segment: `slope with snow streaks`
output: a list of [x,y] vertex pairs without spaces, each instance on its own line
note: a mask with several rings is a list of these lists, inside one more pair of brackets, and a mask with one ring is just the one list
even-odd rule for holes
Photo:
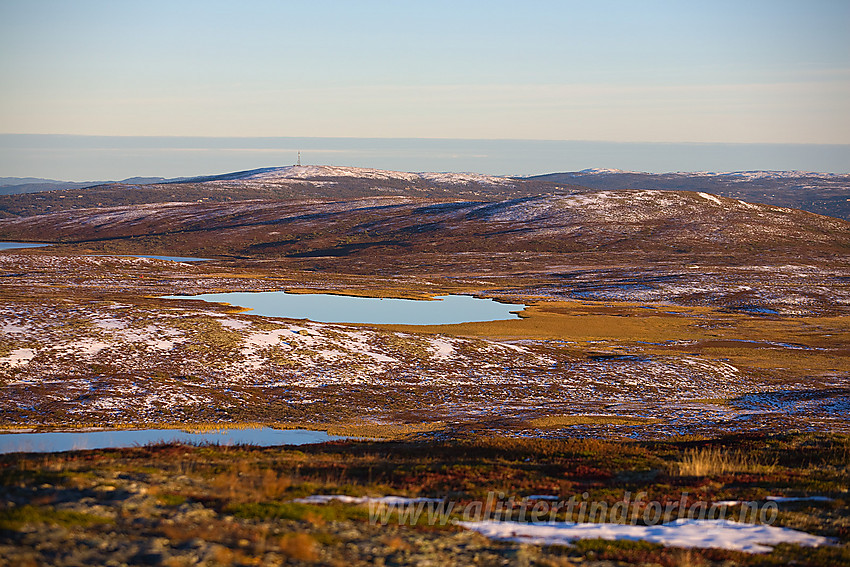
[[[425,421],[477,418],[484,415],[517,418],[533,413],[571,408],[571,413],[598,412],[632,404],[647,404],[640,413],[651,417],[679,403],[673,419],[677,428],[706,423],[705,407],[688,411],[692,399],[789,395],[787,384],[772,384],[724,362],[675,353],[643,357],[589,357],[582,347],[563,349],[558,345],[429,334],[229,313],[170,301],[166,309],[100,302],[47,304],[27,301],[7,303],[15,313],[6,317],[15,337],[0,333],[0,338],[28,345],[0,358],[0,417],[31,424],[33,420],[77,418],[94,422],[113,416],[140,423],[187,417],[183,412],[214,414],[221,409],[263,412],[272,403],[313,420],[332,419],[335,411],[388,421],[401,414]],[[742,412],[733,408],[716,408],[711,416],[724,421]],[[319,400],[337,400],[311,408],[302,406]],[[805,418],[825,413],[813,406]],[[810,381],[797,390],[811,388]]]
[[747,202],[766,203],[850,220],[850,174],[797,171],[761,171],[653,173],[607,169],[587,169],[581,171],[534,176],[526,179],[563,183],[576,183],[599,190],[643,190],[700,191],[707,194],[738,199]]
[[381,170],[370,168],[315,165],[309,166],[291,166],[276,168],[272,168],[241,178],[248,180],[255,180],[270,181],[290,179],[307,179],[341,177],[347,177],[363,179],[376,179],[380,180],[397,179],[408,181],[413,181],[419,178],[418,174],[411,173]]
[[432,172],[430,173],[418,173],[420,178],[437,183],[452,184],[452,185],[474,183],[485,185],[498,185],[513,186],[515,182],[512,178],[490,176],[473,173],[466,173]]
[[354,178],[362,180],[377,180],[381,181],[394,180],[409,182],[426,181],[439,184],[459,185],[464,184],[502,185],[513,186],[516,181],[510,178],[471,173],[435,172],[423,172],[417,173],[385,170],[370,168],[323,165],[306,165],[265,168],[214,176],[196,178],[188,181],[199,182],[242,181],[251,182],[284,182],[292,180],[307,180],[341,178]]
[[497,200],[557,193],[586,191],[588,189],[573,184],[494,176],[474,173],[436,172],[405,172],[366,168],[320,165],[271,167],[150,184],[108,183],[72,191],[48,191],[35,194],[0,195],[0,218],[28,216],[63,210],[173,202],[231,202],[254,199],[269,200],[328,200],[355,199],[378,196],[400,196],[422,198]]
[[798,254],[813,247],[826,247],[837,254],[850,248],[850,223],[796,210],[685,191],[625,190],[522,198],[496,202],[478,201],[446,201],[400,197],[378,197],[340,201],[252,201],[232,203],[177,203],[69,211],[24,218],[0,220],[0,238],[11,240],[60,240],[68,243],[158,235],[159,243],[181,242],[193,255],[214,254],[222,250],[243,255],[349,256],[374,246],[393,246],[407,254],[419,250],[448,252],[477,251],[517,252],[527,250],[563,252],[602,248],[635,252],[680,249],[698,250],[721,246],[728,251],[784,248]]

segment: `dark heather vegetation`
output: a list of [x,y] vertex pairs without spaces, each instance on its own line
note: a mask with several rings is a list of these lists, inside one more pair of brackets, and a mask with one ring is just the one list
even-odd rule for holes
[[[847,493],[850,438],[837,434],[738,435],[713,439],[683,438],[654,442],[571,439],[559,440],[462,437],[449,441],[340,442],[298,447],[267,448],[166,445],[52,454],[19,454],[0,457],[0,556],[8,565],[47,564],[59,565],[100,564],[109,559],[123,564],[206,565],[326,564],[331,565],[401,564],[492,565],[510,564],[547,565],[841,565],[850,561],[850,500]],[[484,516],[517,520],[521,498],[531,495],[573,496],[613,505],[627,494],[646,493],[645,501],[673,502],[764,501],[768,496],[829,497],[819,500],[780,503],[775,524],[829,537],[836,544],[814,548],[783,544],[764,555],[716,549],[683,549],[630,541],[585,540],[568,547],[545,547],[488,540],[454,525],[458,511],[431,526],[423,517],[413,525],[392,515],[385,526],[371,524],[368,507],[357,503],[303,504],[293,500],[315,494],[429,497],[457,503],[458,510],[472,501],[485,501],[492,491],[514,501],[514,509],[484,511]],[[556,520],[581,519],[561,512]]]

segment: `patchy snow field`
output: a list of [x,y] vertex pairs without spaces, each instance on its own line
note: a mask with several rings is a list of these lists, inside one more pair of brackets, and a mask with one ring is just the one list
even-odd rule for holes
[[830,539],[787,528],[766,525],[738,523],[726,520],[692,520],[680,519],[667,524],[650,526],[594,523],[567,523],[532,524],[513,522],[490,521],[476,522],[457,522],[462,526],[491,538],[542,545],[567,545],[579,539],[640,540],[676,547],[718,548],[753,553],[771,552],[772,546],[783,543],[811,546],[830,545]]
[[[514,429],[526,420],[547,415],[577,416],[578,421],[559,430],[520,427],[519,434],[537,436],[625,431],[629,434],[653,436],[713,430],[735,431],[793,422],[819,428],[816,418],[832,419],[831,427],[839,426],[849,401],[838,390],[827,401],[811,394],[812,381],[796,385],[765,378],[722,359],[668,350],[649,355],[605,341],[502,340],[394,331],[369,327],[287,320],[187,308],[143,308],[115,302],[47,305],[21,302],[4,311],[1,339],[11,347],[0,361],[0,399],[5,423],[131,422],[249,420],[328,422],[358,420],[387,423],[410,421],[483,422],[497,420]],[[803,350],[798,344],[763,344],[777,352]],[[843,378],[837,376],[823,388],[840,388]],[[691,342],[670,347],[690,349]]]
[[383,504],[391,506],[401,506],[409,504],[414,504],[422,502],[428,503],[429,502],[437,503],[442,502],[442,499],[417,497],[416,498],[393,496],[367,497],[369,496],[358,497],[336,494],[330,495],[313,495],[293,500],[294,503],[313,504],[324,504],[335,501],[347,504],[368,504],[370,503]]
[[[837,306],[850,303],[846,268],[817,265],[813,259],[769,263],[769,258],[733,267],[687,263],[661,269],[627,265],[585,266],[536,252],[504,256],[505,269],[524,271],[527,263],[546,258],[547,274],[526,276],[521,288],[511,274],[482,271],[473,274],[352,276],[366,294],[393,288],[410,291],[467,286],[492,297],[571,301],[539,321],[516,320],[516,327],[435,328],[423,333],[410,328],[333,324],[260,317],[220,305],[155,298],[166,294],[190,295],[228,290],[271,291],[289,287],[329,291],[356,289],[321,272],[293,271],[256,261],[200,266],[141,258],[65,256],[32,253],[0,255],[0,268],[7,274],[0,314],[0,424],[43,424],[267,421],[271,422],[374,423],[444,422],[525,436],[625,435],[640,437],[786,429],[850,431],[846,325]],[[582,208],[571,201],[586,201],[587,208],[610,206],[608,196],[526,200],[473,206],[474,212],[488,224],[495,218],[541,219],[534,226],[559,223]],[[428,209],[437,219],[470,214],[467,203]],[[457,253],[458,263],[503,262],[498,254]],[[630,207],[648,215],[659,200]],[[260,204],[271,216],[281,210],[278,205]],[[627,213],[621,196],[615,211]],[[537,421],[548,416],[561,420],[547,424]],[[675,201],[681,197],[673,191],[662,197]]]

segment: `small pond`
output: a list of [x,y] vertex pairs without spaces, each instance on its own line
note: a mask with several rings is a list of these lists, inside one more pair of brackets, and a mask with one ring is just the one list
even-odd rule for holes
[[15,242],[10,242],[6,241],[4,242],[0,242],[0,251],[4,250],[17,249],[34,248],[50,246],[50,244],[46,243]]
[[92,431],[25,433],[0,433],[0,453],[27,452],[55,452],[75,450],[130,447],[163,442],[176,442],[192,444],[211,444],[228,445],[247,444],[259,446],[297,445],[346,439],[346,437],[329,435],[327,432],[297,429],[285,430],[262,427],[263,428],[224,429],[207,432],[193,433],[175,429],[110,430]]
[[481,299],[468,296],[454,295],[440,296],[432,300],[418,300],[360,297],[326,294],[295,294],[277,291],[273,292],[239,292],[197,295],[193,296],[166,296],[165,299],[190,299],[224,303],[251,309],[253,314],[264,316],[303,319],[326,323],[396,324],[419,325],[441,325],[471,322],[516,319],[520,317],[515,313],[522,310],[526,305],[500,303],[491,299]]

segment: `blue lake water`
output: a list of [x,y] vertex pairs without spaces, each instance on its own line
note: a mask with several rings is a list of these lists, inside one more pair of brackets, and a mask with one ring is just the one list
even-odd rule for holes
[[163,442],[177,442],[191,444],[209,444],[230,445],[247,444],[260,446],[297,445],[347,439],[342,436],[334,436],[322,431],[300,430],[301,429],[283,430],[265,428],[225,429],[210,432],[192,433],[174,429],[117,430],[97,431],[26,433],[8,433],[0,434],[0,453],[27,452],[55,452],[76,450],[130,447]]
[[196,295],[192,296],[166,296],[165,299],[188,299],[220,302],[251,309],[253,314],[264,316],[311,320],[316,322],[335,323],[438,325],[483,321],[518,319],[516,312],[523,310],[526,306],[521,304],[506,304],[490,300],[458,295],[438,296],[435,301],[419,300],[357,297],[327,294],[294,294],[277,291],[273,292],[238,292]]
[[14,242],[0,242],[0,251],[5,250],[14,249],[35,248],[49,246],[51,244],[41,243]]

